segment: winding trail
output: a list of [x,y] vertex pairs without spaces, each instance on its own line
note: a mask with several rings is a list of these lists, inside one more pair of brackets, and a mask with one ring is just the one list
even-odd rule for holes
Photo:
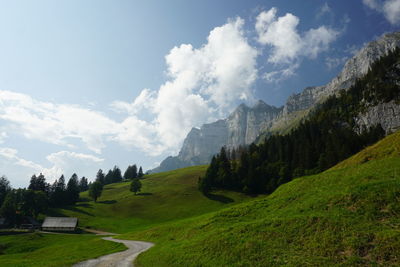
[[121,240],[110,237],[103,237],[102,239],[119,243],[123,243],[128,249],[124,251],[106,255],[95,259],[92,259],[75,264],[73,267],[113,267],[111,266],[120,267],[132,267],[135,259],[140,253],[145,251],[154,245],[153,243],[145,242],[141,241]]

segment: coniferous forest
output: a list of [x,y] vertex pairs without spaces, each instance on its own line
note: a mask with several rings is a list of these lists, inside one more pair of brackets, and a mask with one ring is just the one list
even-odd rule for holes
[[380,124],[370,128],[357,130],[355,118],[369,107],[380,103],[392,101],[400,102],[400,88],[399,84],[400,70],[400,49],[398,48],[376,61],[365,76],[357,81],[349,90],[343,90],[337,95],[330,96],[324,103],[315,108],[307,119],[287,135],[281,135],[275,134],[267,137],[261,145],[252,144],[245,148],[229,151],[224,148],[218,154],[213,157],[204,177],[199,178],[199,188],[203,193],[207,193],[212,189],[216,188],[236,190],[251,194],[271,193],[280,185],[300,176],[317,173],[327,169],[364,148],[384,137],[385,133]]

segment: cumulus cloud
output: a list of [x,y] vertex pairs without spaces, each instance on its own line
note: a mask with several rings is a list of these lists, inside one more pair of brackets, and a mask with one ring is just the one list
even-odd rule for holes
[[272,8],[268,11],[263,11],[257,16],[255,28],[258,35],[258,41],[260,44],[272,46],[272,50],[268,59],[269,62],[277,64],[289,64],[300,57],[305,57],[314,58],[320,53],[327,50],[332,42],[338,37],[339,33],[337,30],[324,26],[299,33],[297,27],[300,21],[298,17],[290,13],[288,13],[281,17],[277,17],[277,8]]
[[79,153],[68,151],[58,151],[60,152],[53,153],[45,157],[52,166],[48,168],[41,167],[40,172],[42,172],[49,181],[55,180],[63,174],[65,174],[67,178],[71,175],[76,172],[80,176],[85,176],[89,178],[93,179],[94,174],[95,170],[99,169],[104,161],[104,159],[91,155],[87,154]]
[[320,7],[317,13],[316,17],[319,18],[323,17],[324,15],[333,14],[331,7],[329,6],[327,2],[325,2],[323,6]]
[[[55,104],[36,100],[29,96],[24,94],[7,91],[0,91],[0,119],[4,124],[3,128],[16,134],[20,134],[29,139],[39,140],[47,143],[65,146],[70,148],[74,147],[69,142],[71,138],[80,140],[85,144],[87,148],[97,153],[101,153],[106,141],[113,140],[124,146],[136,147],[140,149],[154,153],[153,147],[160,151],[158,143],[153,137],[151,133],[155,131],[149,123],[140,120],[133,116],[129,116],[121,122],[114,121],[102,113],[86,108],[73,105],[61,104]],[[0,137],[0,141],[7,137],[7,133],[3,132]],[[147,142],[142,141],[147,137]]]
[[264,80],[269,83],[278,83],[291,77],[295,75],[296,73],[297,68],[298,69],[299,65],[298,63],[290,65],[288,68],[286,68],[282,69],[265,73],[263,76]]
[[[29,179],[32,174],[36,174],[43,173],[49,183],[58,178],[63,174],[65,174],[67,178],[75,172],[81,176],[85,176],[92,179],[94,178],[94,170],[98,169],[104,161],[104,159],[91,155],[67,151],[61,151],[51,154],[46,157],[47,161],[50,163],[50,167],[47,168],[37,163],[23,158],[18,155],[18,151],[15,149],[7,147],[0,147],[0,166],[2,167],[2,171],[14,170],[8,173],[12,173],[17,177],[9,177],[15,182],[21,186],[27,186]],[[17,169],[12,167],[17,165]]]
[[395,25],[399,25],[400,23],[400,0],[388,0],[384,1],[370,0],[363,0],[364,5],[365,5],[369,8],[377,11],[383,14],[388,21],[392,24]]
[[[191,128],[225,115],[240,101],[252,101],[254,97],[251,87],[257,77],[256,60],[258,53],[256,49],[249,45],[243,31],[244,19],[236,18],[219,27],[214,28],[210,33],[205,44],[198,49],[189,44],[184,44],[172,48],[166,57],[168,81],[161,85],[157,92],[152,92],[146,89],[131,103],[121,102],[115,102],[111,105],[115,110],[135,114],[144,109],[155,116],[155,120],[145,126],[146,130],[152,137],[160,141],[155,151],[169,149],[178,149],[183,139]],[[128,131],[125,135],[119,135],[119,139],[126,139],[133,133]],[[125,125],[133,123],[129,119]],[[146,144],[147,139],[143,138],[143,144]]]

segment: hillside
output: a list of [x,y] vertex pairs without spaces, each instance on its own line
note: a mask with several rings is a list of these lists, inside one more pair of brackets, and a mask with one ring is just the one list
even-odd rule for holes
[[148,175],[142,182],[142,192],[135,196],[132,192],[129,191],[130,183],[126,182],[106,185],[100,198],[94,203],[88,196],[88,192],[81,193],[81,197],[84,201],[78,203],[73,207],[66,209],[62,209],[54,210],[52,215],[64,215],[78,217],[80,226],[104,230],[117,233],[123,233],[137,229],[146,228],[162,223],[174,220],[186,218],[217,210],[229,205],[235,204],[251,198],[243,194],[226,191],[219,191],[207,197],[201,194],[197,188],[197,184],[198,178],[204,174],[206,166],[197,166],[184,169],[180,169],[168,172]]
[[[341,89],[347,90],[356,84],[356,81],[366,75],[375,62],[400,46],[400,32],[386,33],[376,40],[368,43],[351,58],[347,60],[341,72],[328,83],[324,85],[306,87],[298,93],[290,96],[282,107],[277,108],[269,105],[260,100],[253,108],[242,104],[235,109],[226,119],[222,119],[212,123],[204,124],[200,129],[194,128],[189,132],[185,139],[178,155],[168,157],[152,172],[160,172],[193,165],[208,164],[212,156],[216,154],[223,145],[229,149],[251,144],[253,142],[260,144],[271,134],[288,134],[313,113],[318,106],[331,96],[340,94]],[[380,123],[386,132],[392,132],[400,127],[400,108],[398,103],[388,102],[372,104],[364,113],[357,114],[357,125],[369,127]],[[387,77],[391,81],[399,79],[399,66],[397,63]],[[380,73],[373,73],[378,75],[385,76]]]
[[[400,141],[400,131],[387,137],[377,144],[366,149],[335,167],[317,175],[298,178],[280,187],[269,196],[240,204],[223,210],[163,225],[143,231],[131,232],[120,237],[155,242],[156,246],[138,257],[139,266],[375,266],[379,265],[396,266],[400,265],[400,184],[400,156],[398,152]],[[370,158],[370,161],[358,160],[360,158]]]

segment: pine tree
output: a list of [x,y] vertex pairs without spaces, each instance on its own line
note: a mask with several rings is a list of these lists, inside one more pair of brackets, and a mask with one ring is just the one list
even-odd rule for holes
[[67,198],[68,204],[75,204],[79,199],[79,194],[80,190],[79,185],[78,176],[74,173],[69,180],[67,184],[66,194]]
[[121,171],[118,166],[114,166],[113,170],[112,171],[112,182],[114,183],[122,181],[122,178]]
[[79,182],[79,186],[80,192],[83,192],[88,190],[89,189],[88,182],[87,178],[84,177],[83,176]]
[[142,178],[144,175],[141,165],[138,172],[137,178]]
[[103,169],[99,169],[96,175],[96,181],[99,181],[103,186],[105,183],[105,176],[102,170]]

